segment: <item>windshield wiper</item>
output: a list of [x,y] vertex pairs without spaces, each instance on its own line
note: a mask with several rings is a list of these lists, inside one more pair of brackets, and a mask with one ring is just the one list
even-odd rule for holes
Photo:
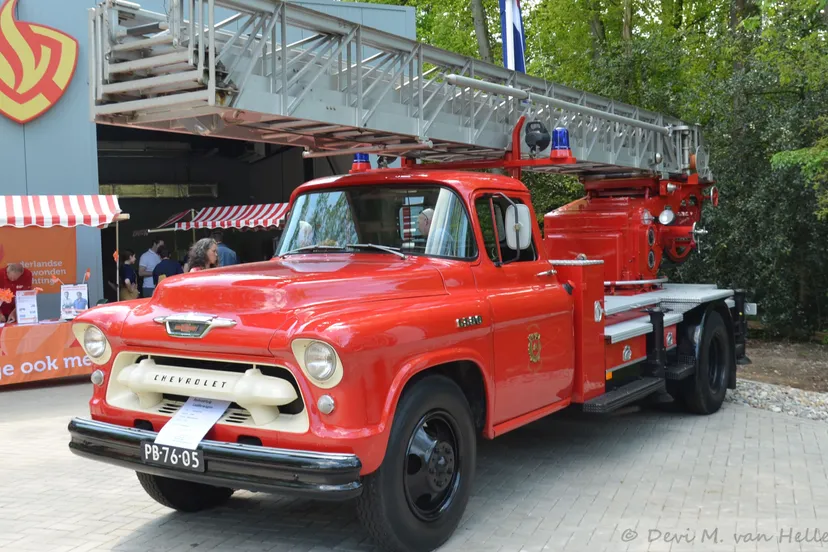
[[360,243],[356,244],[347,244],[346,247],[351,248],[371,248],[380,250],[389,253],[396,255],[404,259],[406,258],[406,255],[399,251],[399,249],[381,245],[373,244],[363,244]]
[[278,256],[281,257],[297,253],[317,251],[327,251],[334,250],[343,251],[347,248],[341,246],[319,245],[310,245],[288,251]]

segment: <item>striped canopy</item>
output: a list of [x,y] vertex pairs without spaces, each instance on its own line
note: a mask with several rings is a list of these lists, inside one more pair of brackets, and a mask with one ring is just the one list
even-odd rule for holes
[[170,226],[186,217],[194,211],[188,210],[182,212],[174,214],[166,220],[166,221],[159,225],[159,228],[165,228]]
[[235,206],[221,206],[204,208],[200,211],[188,222],[178,222],[175,226],[177,230],[228,228],[248,228],[276,226],[277,222],[286,215],[289,206],[286,202],[276,204],[243,205]]
[[123,215],[116,195],[30,195],[28,196],[0,196],[0,227],[7,226],[22,228],[35,226],[45,228],[58,226],[65,227],[88,226],[101,228],[115,221],[128,217]]

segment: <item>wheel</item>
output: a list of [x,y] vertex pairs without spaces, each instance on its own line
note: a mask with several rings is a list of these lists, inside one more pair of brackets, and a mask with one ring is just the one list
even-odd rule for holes
[[683,391],[683,402],[690,411],[699,414],[712,414],[719,410],[724,400],[730,371],[734,369],[732,365],[732,347],[724,321],[719,313],[711,310],[706,317],[706,321],[702,330],[696,373],[686,381]]
[[458,525],[468,502],[476,466],[476,432],[469,404],[457,384],[442,376],[430,376],[418,382],[403,394],[395,415],[384,460],[379,469],[365,478],[363,492],[357,502],[359,517],[365,528],[385,550],[396,552],[424,552],[433,550],[448,540]]
[[219,487],[187,481],[168,478],[140,472],[136,472],[140,483],[149,496],[162,505],[183,512],[195,512],[215,507],[224,504],[234,493],[233,489]]

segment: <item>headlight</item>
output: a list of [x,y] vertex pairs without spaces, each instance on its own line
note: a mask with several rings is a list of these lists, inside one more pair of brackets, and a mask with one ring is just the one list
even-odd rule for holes
[[306,348],[304,356],[305,366],[309,374],[315,379],[321,381],[326,381],[332,377],[335,371],[336,365],[336,355],[333,349],[327,344],[320,342],[313,342]]
[[98,359],[102,357],[106,351],[107,343],[106,337],[104,335],[97,327],[90,326],[85,329],[83,338],[84,344],[84,348],[89,356],[95,359]]

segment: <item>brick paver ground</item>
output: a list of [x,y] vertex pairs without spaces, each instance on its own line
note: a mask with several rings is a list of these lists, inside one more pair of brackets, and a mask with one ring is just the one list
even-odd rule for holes
[[[551,417],[481,445],[476,489],[461,527],[443,550],[468,551],[684,551],[828,550],[828,425],[726,403],[718,414],[708,417],[645,411],[598,419],[571,412]],[[144,494],[132,472],[76,457],[67,450],[66,415],[0,423],[0,551],[80,552],[85,551],[269,551],[374,550],[372,543],[356,521],[354,505],[325,503],[240,492],[224,508],[193,515],[178,514],[157,504]],[[736,544],[734,532],[761,540]]]

